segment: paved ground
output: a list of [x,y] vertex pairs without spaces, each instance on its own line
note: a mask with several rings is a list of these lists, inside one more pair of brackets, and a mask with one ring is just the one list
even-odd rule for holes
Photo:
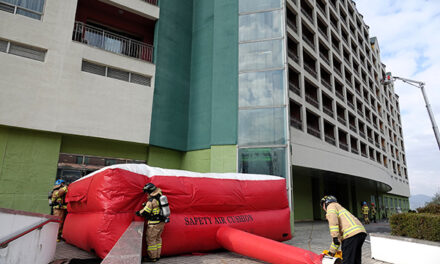
[[[324,249],[328,249],[331,242],[329,234],[327,222],[322,221],[317,222],[295,223],[295,228],[294,237],[290,240],[283,243],[309,250],[315,253],[320,254]],[[159,263],[168,264],[225,264],[229,263],[236,264],[260,264],[264,262],[252,259],[233,253],[226,251],[220,251],[208,254],[199,254],[171,257],[162,258]],[[90,259],[95,258],[95,256],[63,242],[58,242],[55,259],[69,259],[73,258],[82,259]],[[364,244],[362,262],[364,264],[381,264],[386,262],[377,261],[371,258],[370,242],[369,235]],[[374,223],[366,226],[368,233],[377,232],[389,233],[390,229],[388,223],[380,222],[382,223]]]

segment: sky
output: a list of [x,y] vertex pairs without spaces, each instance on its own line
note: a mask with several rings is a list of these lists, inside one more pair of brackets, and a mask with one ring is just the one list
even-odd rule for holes
[[[369,33],[370,37],[377,36],[381,53],[381,60],[387,67],[387,71],[391,71],[392,75],[425,82],[425,89],[435,117],[437,122],[440,122],[440,0],[355,0],[358,12],[363,15],[365,23],[370,26]],[[411,195],[423,194],[431,196],[440,191],[440,153],[420,89],[396,80],[395,85],[395,91],[399,96],[403,133]]]

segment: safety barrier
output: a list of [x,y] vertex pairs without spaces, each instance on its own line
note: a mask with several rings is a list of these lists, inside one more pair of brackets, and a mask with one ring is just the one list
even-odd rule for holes
[[2,224],[0,227],[0,263],[38,263],[45,264],[53,260],[55,252],[59,221],[58,217],[47,215],[1,208],[0,209],[0,221]]

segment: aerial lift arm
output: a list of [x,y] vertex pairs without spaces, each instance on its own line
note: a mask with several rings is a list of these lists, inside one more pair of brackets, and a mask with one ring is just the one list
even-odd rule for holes
[[433,114],[432,109],[427,96],[424,88],[425,84],[424,82],[417,81],[405,78],[395,76],[391,76],[391,73],[387,72],[385,77],[384,84],[389,84],[396,80],[401,80],[401,81],[421,89],[425,102],[426,106],[432,125],[434,132],[435,138],[436,138],[439,149],[440,149],[440,137],[438,128]]

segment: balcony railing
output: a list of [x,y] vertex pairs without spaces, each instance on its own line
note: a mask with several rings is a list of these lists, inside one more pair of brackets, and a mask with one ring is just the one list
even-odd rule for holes
[[142,42],[119,35],[102,29],[85,24],[81,22],[75,22],[73,34],[73,40],[108,51],[147,61],[152,62],[153,58],[153,46],[147,44]]
[[329,65],[330,65],[330,60],[329,62],[328,56],[327,56],[322,53],[320,53],[320,57]]
[[307,133],[308,133],[316,137],[320,138],[320,131],[317,129],[313,127],[308,125],[307,128]]
[[352,148],[351,151],[351,152],[355,154],[359,154],[359,151],[356,149]]
[[312,75],[313,77],[317,78],[317,73],[315,69],[313,69],[315,68],[311,66],[305,63],[304,62],[304,67],[306,71]]
[[318,98],[315,98],[310,95],[306,94],[306,101],[317,108],[319,108],[319,103],[317,99]]
[[333,145],[336,145],[336,141],[334,137],[329,135],[325,135],[325,141]]
[[368,141],[373,144],[374,142],[372,138],[370,137],[368,137]]
[[348,145],[345,143],[339,142],[339,147],[344,150],[347,151],[348,151]]
[[311,14],[307,13],[307,11],[303,9],[302,8],[302,13],[313,25],[314,23],[313,18]]
[[366,138],[366,136],[364,132],[361,131],[358,133],[362,136],[360,137]]
[[350,124],[350,129],[355,132],[357,132],[356,126],[352,124]]
[[291,125],[292,126],[300,130],[302,130],[302,121],[291,117],[290,119]]
[[339,46],[339,44],[332,43],[333,48],[339,52],[340,51]]
[[323,106],[323,112],[332,117],[333,117],[333,111],[331,110],[332,109],[326,106]]
[[340,71],[341,70],[336,67],[334,67],[334,71],[342,78],[342,72]]
[[362,152],[361,155],[366,158],[368,158],[368,155],[366,153]]
[[297,33],[298,31],[296,24],[296,20],[294,21],[290,20],[292,19],[287,19],[287,23],[289,27],[290,26],[291,27],[293,31]]
[[328,80],[322,79],[321,78],[321,83],[327,88],[331,91],[332,91],[332,88],[330,82],[326,81]]
[[355,107],[353,103],[347,100],[347,103],[351,109],[352,108],[354,111],[355,109]]
[[299,63],[299,56],[298,56],[296,51],[289,49],[288,52],[288,56],[294,60],[295,62]]
[[362,116],[363,116],[363,113],[361,109],[357,109],[358,114]]
[[299,86],[296,84],[292,82],[289,82],[289,89],[295,93],[296,94],[300,96],[301,96],[301,92]]
[[326,16],[325,7],[323,7],[318,4],[316,5],[323,15]]
[[153,5],[156,5],[157,7],[158,0],[144,0],[144,1]]
[[318,30],[322,36],[324,36],[326,40],[328,37],[328,36],[326,32],[327,31],[325,31],[319,27],[318,26]]
[[344,97],[342,93],[340,91],[336,91],[336,96],[338,97],[343,101],[344,101]]
[[340,116],[337,117],[337,118],[339,122],[343,123],[345,126],[346,122],[345,118],[344,118]]
[[303,36],[303,40],[314,49],[315,48],[314,41],[313,39],[310,39],[304,35]]

